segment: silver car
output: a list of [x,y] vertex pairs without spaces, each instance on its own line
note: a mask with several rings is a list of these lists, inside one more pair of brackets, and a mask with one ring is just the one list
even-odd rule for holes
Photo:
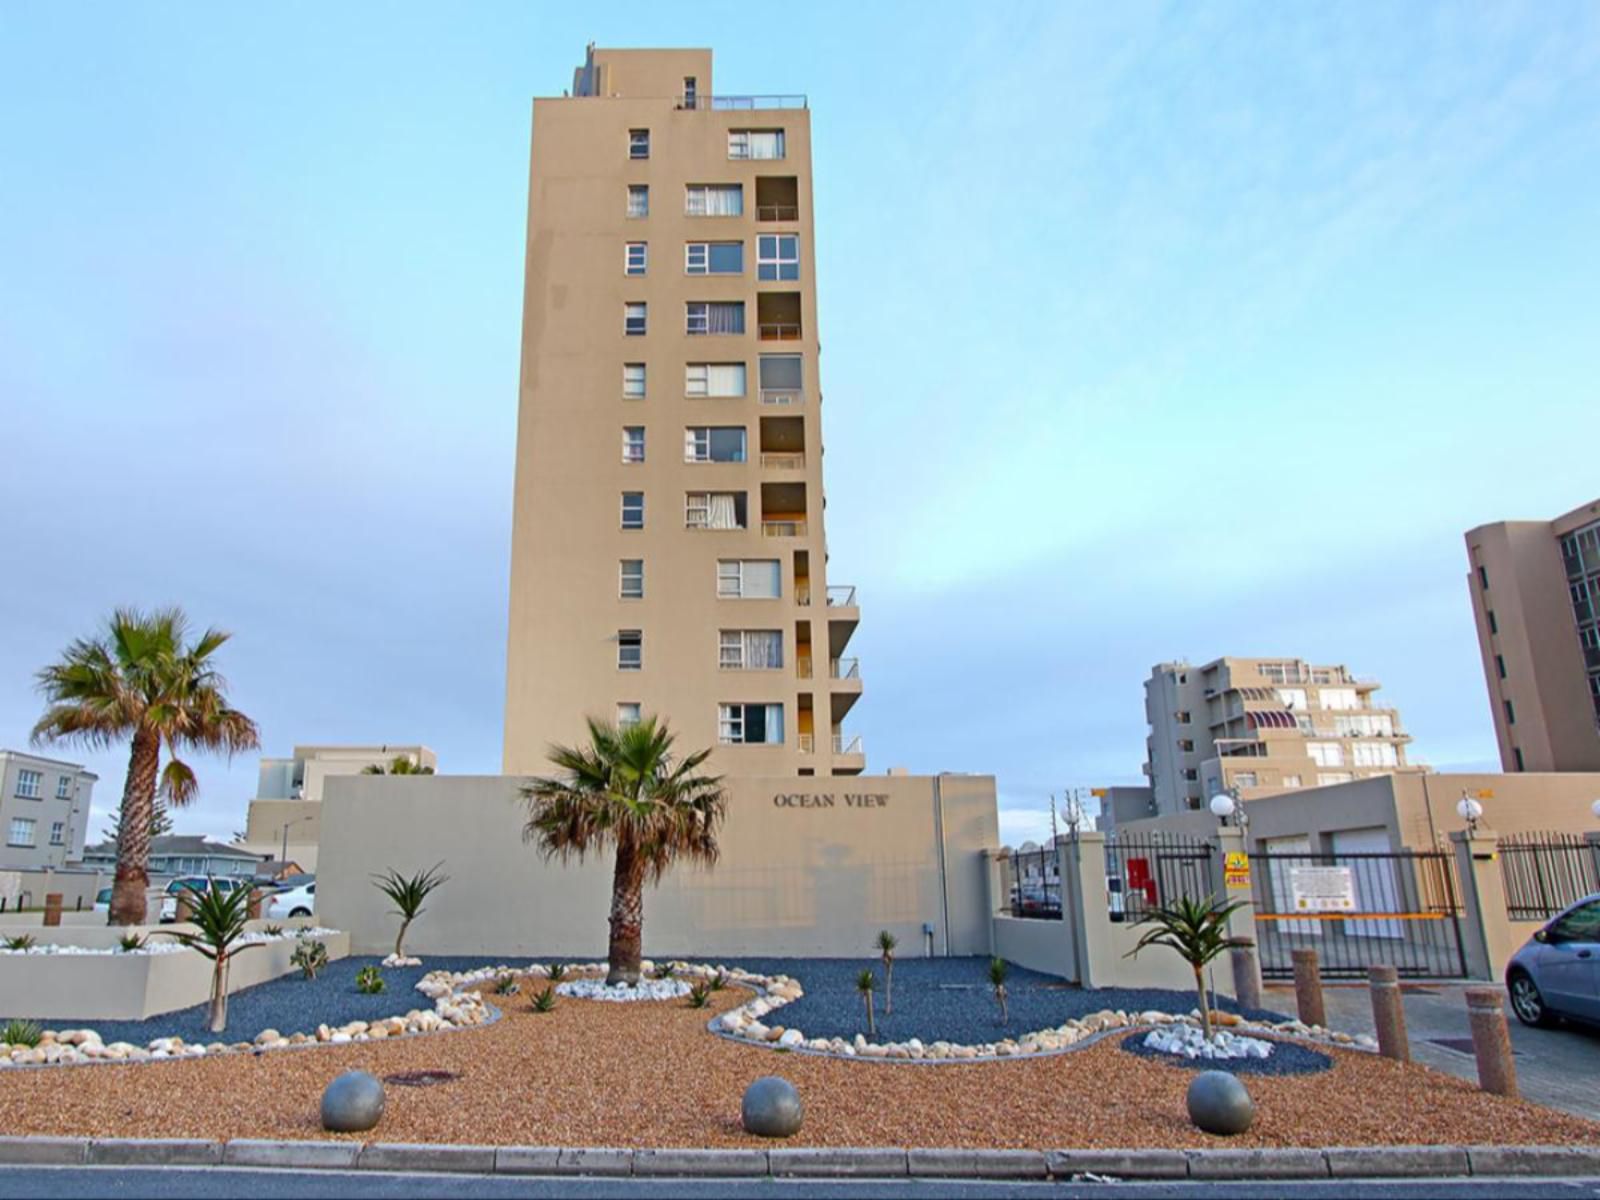
[[1513,1011],[1525,1025],[1546,1027],[1553,1025],[1562,1017],[1589,1023],[1600,1023],[1600,893],[1573,904],[1541,928],[1509,961],[1505,977]]

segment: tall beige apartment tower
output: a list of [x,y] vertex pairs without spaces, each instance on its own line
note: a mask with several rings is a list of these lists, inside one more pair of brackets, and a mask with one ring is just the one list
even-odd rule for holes
[[1508,772],[1600,771],[1600,499],[1550,521],[1504,521],[1474,528],[1465,534],[1470,567],[1468,582],[1503,769]]
[[514,512],[503,769],[512,775],[545,770],[547,745],[581,740],[587,715],[626,723],[647,712],[669,718],[685,748],[716,747],[711,766],[726,775],[851,775],[864,770],[863,748],[844,723],[862,688],[857,662],[845,654],[859,617],[853,588],[829,584],[825,533],[809,114],[802,96],[719,96],[714,90],[710,50],[606,50],[590,47],[569,96],[534,101]]
[[1245,800],[1306,788],[1344,783],[1379,775],[1422,769],[1406,763],[1406,746],[1411,739],[1402,726],[1398,710],[1377,698],[1378,681],[1358,678],[1342,665],[1318,666],[1293,658],[1265,659],[1225,657],[1197,667],[1178,661],[1156,665],[1145,685],[1149,733],[1145,771],[1151,782],[1154,816],[1204,808],[1217,793],[1231,790]]

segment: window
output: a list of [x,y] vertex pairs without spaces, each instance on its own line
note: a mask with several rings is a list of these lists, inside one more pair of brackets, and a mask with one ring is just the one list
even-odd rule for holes
[[1322,688],[1319,692],[1319,707],[1323,710],[1351,710],[1359,707],[1358,695],[1354,689],[1340,688]]
[[1278,688],[1276,693],[1281,703],[1290,711],[1305,711],[1308,707],[1306,690],[1302,688]]
[[783,666],[782,635],[779,630],[722,630],[719,634],[719,667],[724,670],[768,670],[779,669]]
[[684,77],[683,81],[682,102],[684,108],[691,110],[697,108],[697,77]]
[[777,704],[732,703],[719,705],[719,741],[724,744],[781,744],[783,740],[783,705]]
[[776,160],[785,158],[785,132],[781,130],[730,130],[728,137],[728,158],[736,160]]
[[629,129],[629,159],[648,159],[650,155],[650,131],[646,129]]
[[1515,712],[1513,702],[1508,698],[1503,700],[1503,707],[1507,723],[1510,724],[1515,724]]
[[628,363],[623,366],[623,397],[630,399],[643,399],[646,394],[646,365],[642,363]]
[[744,396],[746,388],[746,368],[744,363],[713,364],[707,363],[692,363],[685,366],[685,395],[691,397],[731,398]]
[[1380,742],[1358,742],[1353,745],[1353,761],[1355,766],[1364,767],[1382,767],[1398,765],[1398,755],[1396,749],[1392,744]]
[[35,799],[41,799],[42,772],[34,770],[23,769],[18,771],[17,775],[15,795],[20,798]]
[[1495,660],[1498,677],[1503,680],[1507,678],[1507,673],[1504,659],[1502,655],[1496,654]]
[[642,718],[642,707],[640,702],[619,702],[616,706],[616,722],[619,728],[625,728],[639,724]]
[[716,335],[743,334],[745,330],[745,306],[743,302],[687,302],[686,307],[686,333],[690,335]]
[[781,573],[779,560],[719,560],[717,567],[717,595],[722,598],[761,599],[775,599],[781,595]]
[[627,463],[643,463],[645,459],[645,432],[644,427],[624,427],[622,431],[622,462]]
[[618,651],[618,670],[638,670],[642,668],[642,632],[638,630],[620,630],[617,635]]
[[685,272],[692,275],[737,275],[743,273],[743,241],[725,242],[697,242],[685,243]]
[[746,461],[746,429],[737,427],[690,427],[685,429],[685,462],[729,462],[736,463]]
[[647,328],[647,305],[643,302],[630,302],[625,305],[625,336],[636,336],[645,335]]
[[798,235],[761,235],[758,239],[758,281],[787,281],[799,279],[799,264]]
[[64,841],[65,823],[57,821],[52,823],[50,833],[50,844],[53,846],[61,846]]
[[647,185],[629,185],[627,191],[627,218],[643,218],[648,216],[649,210],[649,189]]
[[1547,937],[1550,942],[1600,942],[1600,901],[1591,901],[1568,912],[1550,925]]
[[639,599],[644,597],[644,560],[620,560],[620,573],[619,596],[626,599]]
[[1185,768],[1183,771],[1183,778],[1189,782],[1194,782],[1198,780],[1198,771],[1194,768]]
[[1286,774],[1282,776],[1282,786],[1286,788],[1298,788],[1302,786],[1301,777],[1299,774]]
[[1188,753],[1194,752],[1195,744],[1192,739],[1179,739],[1178,743],[1178,747],[1181,752]]
[[1257,774],[1254,772],[1236,772],[1232,778],[1233,784],[1238,787],[1253,787],[1257,786]]
[[685,212],[687,216],[702,217],[739,216],[743,213],[743,190],[741,184],[715,185],[694,184],[686,186],[685,203]]
[[1489,629],[1492,635],[1498,635],[1498,627],[1496,618],[1493,610],[1487,610],[1487,618]]
[[1516,772],[1522,772],[1525,770],[1522,751],[1514,746],[1513,751]]
[[686,493],[685,523],[687,528],[726,530],[746,528],[746,493]]
[[621,524],[623,529],[644,529],[644,494],[640,492],[623,492],[621,498]]
[[36,822],[30,818],[13,818],[9,825],[8,838],[8,846],[30,848],[35,846],[35,828]]
[[1487,590],[1489,584],[1485,567],[1480,564],[1477,568],[1477,574],[1481,589]]
[[1191,723],[1191,716],[1190,712],[1183,710],[1179,710],[1175,715],[1178,723],[1183,724],[1187,724]]
[[1323,767],[1335,767],[1344,765],[1344,754],[1343,747],[1337,743],[1315,742],[1308,742],[1306,747],[1308,755],[1316,765]]
[[1317,786],[1325,786],[1348,783],[1352,781],[1353,777],[1349,772],[1317,773]]
[[57,783],[55,795],[57,799],[71,799],[72,784],[71,777],[65,776],[59,776]]
[[761,355],[759,361],[759,377],[762,400],[768,403],[790,404],[799,402],[802,396],[802,357],[797,354]]
[[642,276],[646,274],[647,266],[647,242],[630,242],[625,244],[625,275],[632,276]]

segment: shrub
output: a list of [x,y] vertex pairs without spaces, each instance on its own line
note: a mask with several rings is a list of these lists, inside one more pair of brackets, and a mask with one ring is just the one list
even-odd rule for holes
[[1248,939],[1231,936],[1228,930],[1229,918],[1246,902],[1220,900],[1213,895],[1203,900],[1180,897],[1170,903],[1149,910],[1139,923],[1151,926],[1136,945],[1125,957],[1132,957],[1148,946],[1163,946],[1174,950],[1192,969],[1198,998],[1203,1033],[1209,1039],[1211,1035],[1211,1012],[1203,977],[1204,967],[1227,950],[1252,945]]
[[187,902],[192,911],[188,919],[193,931],[158,931],[158,936],[174,937],[182,946],[195,950],[212,962],[212,983],[208,1025],[211,1032],[218,1033],[225,1029],[228,999],[227,976],[231,959],[244,951],[260,947],[263,943],[245,940],[252,889],[241,887],[225,892],[217,887],[215,881],[208,878],[206,890],[193,892]]
[[36,946],[36,939],[29,933],[4,938],[4,948],[13,951],[26,951]]
[[989,980],[1000,1009],[1001,1023],[1006,1025],[1008,1018],[1006,978],[1008,974],[1008,965],[1003,958],[993,957],[990,961],[988,972]]
[[898,944],[895,936],[887,930],[882,930],[876,935],[875,944],[885,970],[885,980],[884,991],[886,1015],[892,1015],[892,985],[895,950]]
[[37,1046],[42,1036],[41,1026],[31,1021],[12,1019],[0,1028],[0,1043],[33,1047]]
[[433,867],[408,877],[391,868],[384,873],[373,877],[377,888],[395,904],[394,914],[402,918],[394,950],[395,957],[404,957],[403,942],[410,925],[424,910],[423,905],[430,894],[449,881],[449,877],[440,873],[440,867],[444,864],[440,863]]
[[673,966],[669,963],[665,963],[656,965],[654,976],[657,981],[664,981],[672,979],[675,973]]
[[709,986],[712,992],[723,990],[727,984],[727,980],[723,971],[719,970],[712,976]]
[[565,964],[559,963],[551,963],[547,969],[548,978],[553,983],[561,981],[565,976],[567,972],[567,968]]
[[296,949],[291,957],[291,964],[301,969],[304,979],[308,981],[314,980],[318,973],[328,964],[328,955],[325,943],[301,937],[297,943]]
[[283,925],[274,924],[270,924],[265,926],[263,931],[266,936],[276,938],[282,936],[284,929]]
[[709,983],[699,982],[691,986],[688,996],[688,1005],[692,1008],[704,1008],[709,1004],[713,991]]
[[520,992],[521,986],[516,977],[509,973],[498,975],[493,985],[494,994],[505,995],[514,995]]
[[531,1004],[532,1011],[539,1013],[547,1013],[553,1011],[556,1006],[556,993],[554,985],[548,985],[535,995]]
[[145,937],[135,934],[125,934],[119,940],[120,949],[124,952],[131,953],[138,951],[145,946]]
[[355,984],[358,991],[363,994],[375,994],[382,993],[386,986],[384,978],[380,969],[372,965],[368,965],[358,970],[355,979]]

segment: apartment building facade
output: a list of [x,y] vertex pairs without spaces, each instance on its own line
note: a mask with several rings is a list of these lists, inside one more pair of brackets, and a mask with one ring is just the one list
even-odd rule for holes
[[686,747],[715,746],[714,769],[736,775],[850,775],[864,771],[864,754],[844,719],[862,692],[859,665],[846,653],[860,616],[853,588],[830,582],[825,533],[809,114],[803,96],[723,97],[714,92],[710,50],[607,50],[590,47],[569,97],[534,101],[514,512],[503,769],[512,775],[546,770],[548,745],[582,740],[588,715],[625,723],[651,712],[669,719]]
[[1550,521],[1504,521],[1477,527],[1465,533],[1469,564],[1468,584],[1503,771],[1541,772],[1600,771],[1600,499]]
[[86,840],[93,786],[98,777],[83,766],[14,750],[0,750],[0,829],[6,832],[0,868],[16,869],[56,867],[81,860]]
[[1417,769],[1406,763],[1407,735],[1397,709],[1377,699],[1378,681],[1354,677],[1345,666],[1318,666],[1293,658],[1265,659],[1224,657],[1198,667],[1179,661],[1156,665],[1145,686],[1149,732],[1144,770],[1151,783],[1153,817],[1205,808],[1212,796],[1229,790],[1244,800],[1290,791]]

